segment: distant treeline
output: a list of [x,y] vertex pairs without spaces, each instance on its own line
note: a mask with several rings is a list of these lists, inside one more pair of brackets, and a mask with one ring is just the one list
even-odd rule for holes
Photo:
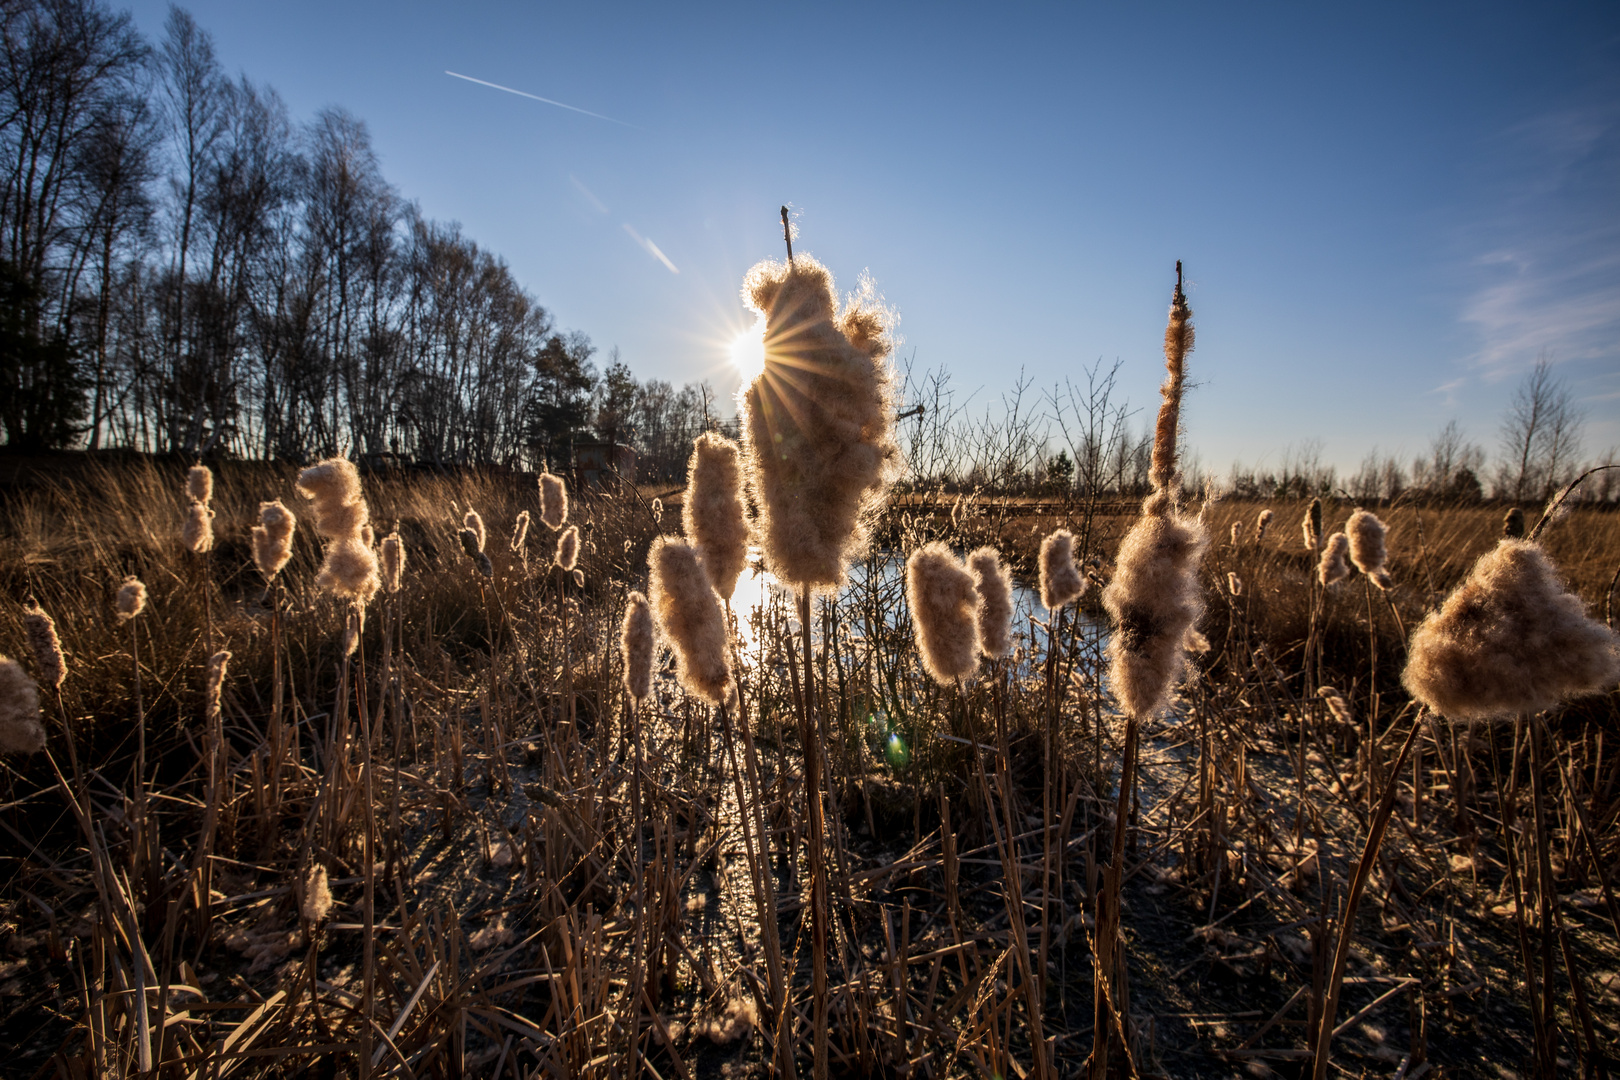
[[578,438],[604,437],[636,442],[649,473],[679,471],[713,400],[706,387],[637,382],[616,354],[599,374],[588,337],[559,327],[501,259],[448,225],[427,219],[384,179],[363,122],[337,108],[296,124],[273,88],[224,75],[208,34],[182,9],[172,8],[160,42],[143,40],[129,17],[94,0],[0,0],[0,438],[16,448],[123,446],[158,453],[216,453],[301,460],[338,451],[402,454],[421,461],[533,465]]

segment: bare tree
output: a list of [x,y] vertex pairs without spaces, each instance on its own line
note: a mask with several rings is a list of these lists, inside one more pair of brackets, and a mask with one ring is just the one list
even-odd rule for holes
[[1584,418],[1566,384],[1553,374],[1551,361],[1544,355],[1516,389],[1501,425],[1502,465],[1498,480],[1499,493],[1519,502],[1528,497],[1546,498],[1578,457]]

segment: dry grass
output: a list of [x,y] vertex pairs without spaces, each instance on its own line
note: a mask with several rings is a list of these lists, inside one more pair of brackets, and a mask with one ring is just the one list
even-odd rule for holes
[[[270,592],[253,565],[250,532],[265,499],[299,510],[291,468],[225,463],[215,469],[215,546],[204,556],[183,549],[184,466],[139,461],[28,472],[12,482],[0,507],[0,653],[26,656],[23,609],[30,596],[55,617],[69,665],[61,696],[43,692],[51,755],[0,759],[0,989],[16,1075],[294,1075],[729,1076],[808,1067],[812,1039],[803,757],[795,707],[806,646],[789,596],[737,613],[738,703],[716,710],[679,691],[665,657],[634,719],[624,692],[618,639],[628,590],[645,587],[648,545],[680,521],[667,491],[573,499],[586,587],[550,564],[558,534],[540,524],[534,479],[468,473],[364,480],[377,534],[397,527],[408,552],[403,587],[372,602],[354,656],[342,650],[347,609],[313,588],[321,553],[305,527]],[[1125,836],[1123,912],[1131,990],[1122,1072],[1182,1077],[1301,1068],[1335,940],[1332,924],[1381,794],[1391,792],[1391,823],[1353,937],[1332,1062],[1348,1075],[1490,1075],[1487,1062],[1518,1070],[1547,1036],[1520,989],[1530,957],[1558,1049],[1572,1064],[1617,1052],[1620,912],[1611,905],[1620,818],[1617,695],[1591,700],[1530,726],[1424,728],[1399,776],[1390,769],[1413,716],[1398,680],[1404,636],[1498,536],[1501,509],[1382,508],[1395,587],[1386,599],[1356,576],[1313,605],[1315,556],[1297,540],[1304,504],[1270,503],[1278,518],[1263,541],[1225,542],[1261,505],[1219,502],[1208,508],[1202,631],[1210,643],[1164,719],[1143,725],[1139,784]],[[900,578],[872,555],[837,602],[817,602],[812,657],[829,796],[831,1070],[925,1076],[1031,1074],[1038,1029],[1054,1076],[1081,1071],[1095,1022],[1088,929],[1111,844],[1121,730],[1106,683],[1096,588],[1055,626],[1017,626],[1013,654],[954,691],[921,670]],[[957,503],[910,498],[872,524],[879,543],[903,554],[937,538],[961,553],[990,543],[1028,583],[1043,534],[1072,529],[1080,568],[1105,582],[1132,508],[1028,505],[975,494]],[[1580,510],[1551,528],[1545,544],[1574,590],[1599,609],[1620,557],[1615,514]],[[523,510],[537,516],[523,551],[490,542],[491,578],[464,557],[456,535],[468,510],[503,538]],[[220,650],[232,653],[217,726],[206,724],[205,665]],[[132,573],[149,586],[145,612],[121,623],[114,598]],[[1545,819],[1545,860],[1516,820]],[[1330,684],[1345,697],[1347,720],[1315,693]],[[1352,506],[1328,507],[1326,531],[1340,529]],[[332,901],[322,913],[315,879],[323,869]],[[143,720],[147,769],[135,769]]]

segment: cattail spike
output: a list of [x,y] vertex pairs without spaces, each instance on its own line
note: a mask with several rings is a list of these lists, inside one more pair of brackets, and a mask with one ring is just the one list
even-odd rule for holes
[[24,610],[24,623],[30,647],[40,671],[42,684],[52,689],[58,689],[64,682],[67,672],[65,658],[53,618],[35,603]]
[[130,576],[125,578],[118,591],[116,598],[116,609],[121,623],[140,615],[144,610],[147,600],[147,588],[136,576]]
[[715,705],[724,702],[730,694],[731,674],[724,621],[711,584],[695,548],[685,542],[668,537],[658,537],[649,552],[649,601],[662,634],[673,646],[677,661],[677,677],[688,692]]
[[1012,647],[1011,622],[1014,611],[1011,577],[995,548],[986,546],[973,551],[967,559],[967,566],[973,577],[978,599],[975,614],[978,636],[978,649],[991,660],[1007,657]]
[[683,503],[684,528],[688,540],[698,548],[718,595],[724,600],[731,597],[747,562],[748,528],[743,509],[741,454],[737,444],[717,433],[709,432],[696,438],[689,464],[689,483]]
[[546,471],[539,476],[538,483],[540,504],[539,511],[542,523],[553,531],[560,530],[567,520],[569,508],[568,497],[564,481],[559,477]]
[[39,717],[39,702],[36,684],[16,661],[0,655],[0,753],[32,754],[45,747],[45,733]]
[[654,633],[652,612],[646,597],[637,590],[629,593],[621,633],[621,653],[624,666],[624,685],[631,698],[638,703],[649,697],[654,643]]
[[1066,529],[1059,529],[1043,538],[1039,556],[1039,582],[1042,605],[1053,613],[1066,604],[1079,599],[1085,591],[1087,582],[1079,573],[1073,558],[1074,535]]
[[975,615],[978,597],[973,576],[942,542],[934,541],[914,551],[906,563],[906,592],[922,662],[929,675],[942,685],[948,686],[972,673],[977,665],[978,642]]

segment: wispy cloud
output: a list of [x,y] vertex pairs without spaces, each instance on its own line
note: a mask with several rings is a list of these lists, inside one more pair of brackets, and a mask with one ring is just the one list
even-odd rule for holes
[[600,199],[581,181],[570,172],[569,178],[572,185],[598,212],[604,215],[609,214],[609,209],[604,202]]
[[447,70],[443,73],[452,77],[526,98],[616,124],[636,129],[636,125],[588,110],[530,93]]
[[626,221],[622,226],[623,230],[639,245],[658,260],[672,273],[677,275],[681,272],[651,239],[643,236]]

